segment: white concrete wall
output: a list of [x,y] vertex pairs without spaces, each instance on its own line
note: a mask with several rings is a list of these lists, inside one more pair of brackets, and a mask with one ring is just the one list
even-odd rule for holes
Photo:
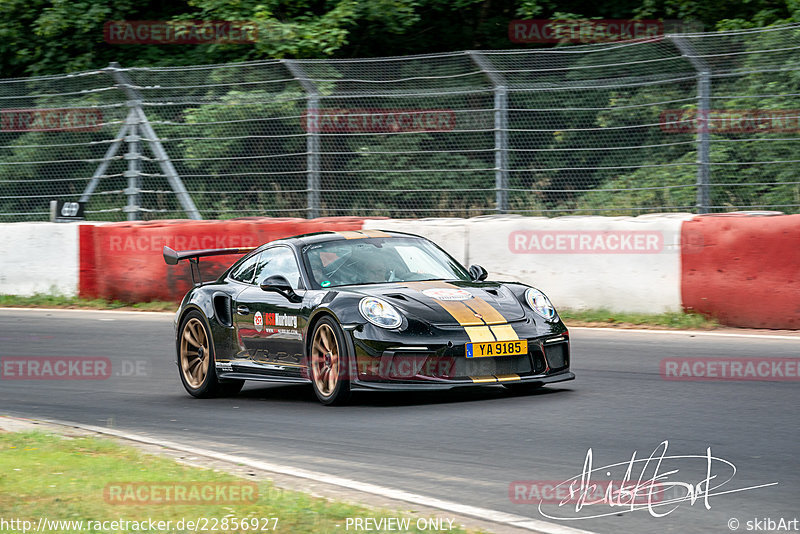
[[429,219],[410,220],[394,219],[369,219],[364,221],[363,229],[378,229],[405,232],[423,236],[433,241],[457,260],[465,265],[469,261],[467,248],[468,244],[468,226],[465,219],[451,218],[433,218]]
[[[616,311],[655,313],[681,309],[680,235],[682,221],[692,218],[690,214],[660,214],[635,217],[574,217],[544,218],[515,216],[479,217],[468,219],[366,220],[363,228],[404,231],[429,237],[465,265],[482,264],[488,271],[492,280],[515,280],[538,287],[549,295],[557,307],[574,309],[607,308]],[[0,293],[23,295],[54,291],[67,295],[77,295],[79,272],[78,224],[32,223],[0,224]]]
[[35,222],[31,223],[12,223],[0,224],[0,294],[29,295],[36,293],[58,293],[69,296],[76,295],[78,290],[79,258],[78,224],[70,223],[56,223]]
[[[692,218],[692,214],[660,214],[635,217],[570,217],[548,218],[513,216],[493,216],[468,219],[432,219],[412,221],[368,221],[369,227],[406,231],[419,234],[432,239],[465,264],[482,264],[489,272],[489,279],[517,281],[538,287],[550,296],[557,308],[586,309],[606,308],[615,311],[656,313],[681,310],[680,234],[682,221]],[[462,246],[458,239],[466,239]]]

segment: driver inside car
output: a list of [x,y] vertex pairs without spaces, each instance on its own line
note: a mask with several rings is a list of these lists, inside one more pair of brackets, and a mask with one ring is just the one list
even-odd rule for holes
[[371,253],[361,253],[357,259],[357,268],[361,274],[359,278],[361,283],[381,283],[387,281],[387,268],[383,257],[377,254]]

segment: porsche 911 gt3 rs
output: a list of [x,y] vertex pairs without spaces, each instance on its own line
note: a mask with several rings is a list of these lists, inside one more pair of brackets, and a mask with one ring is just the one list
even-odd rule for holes
[[220,249],[177,252],[164,246],[164,260],[171,265],[188,259],[194,277],[201,257],[228,254],[245,254],[213,282],[199,283],[185,295],[175,318],[178,373],[187,392],[196,397],[238,394],[246,380],[310,384],[322,404],[343,404],[353,390],[429,390],[499,383],[511,389],[533,389],[549,383],[571,380],[569,333],[545,293],[522,283],[486,281],[487,272],[477,264],[467,269],[436,245],[420,236],[391,231],[366,230],[307,234],[271,242],[254,249]]

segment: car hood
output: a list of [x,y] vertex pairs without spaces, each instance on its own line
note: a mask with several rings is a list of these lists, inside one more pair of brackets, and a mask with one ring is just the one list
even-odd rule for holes
[[478,326],[489,324],[502,324],[524,318],[525,313],[519,301],[513,293],[501,284],[494,282],[432,281],[428,282],[404,282],[344,287],[336,289],[381,298],[412,316],[431,324],[445,325]]

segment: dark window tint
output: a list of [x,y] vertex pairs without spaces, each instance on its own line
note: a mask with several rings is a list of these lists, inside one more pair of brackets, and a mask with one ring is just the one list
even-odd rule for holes
[[241,263],[232,271],[231,278],[238,281],[248,283],[252,283],[256,269],[261,254],[257,254],[248,258]]
[[293,289],[299,289],[301,285],[301,276],[294,253],[288,247],[280,246],[265,251],[261,253],[256,271],[255,283],[259,285],[271,276],[280,275],[286,278],[289,282]]

